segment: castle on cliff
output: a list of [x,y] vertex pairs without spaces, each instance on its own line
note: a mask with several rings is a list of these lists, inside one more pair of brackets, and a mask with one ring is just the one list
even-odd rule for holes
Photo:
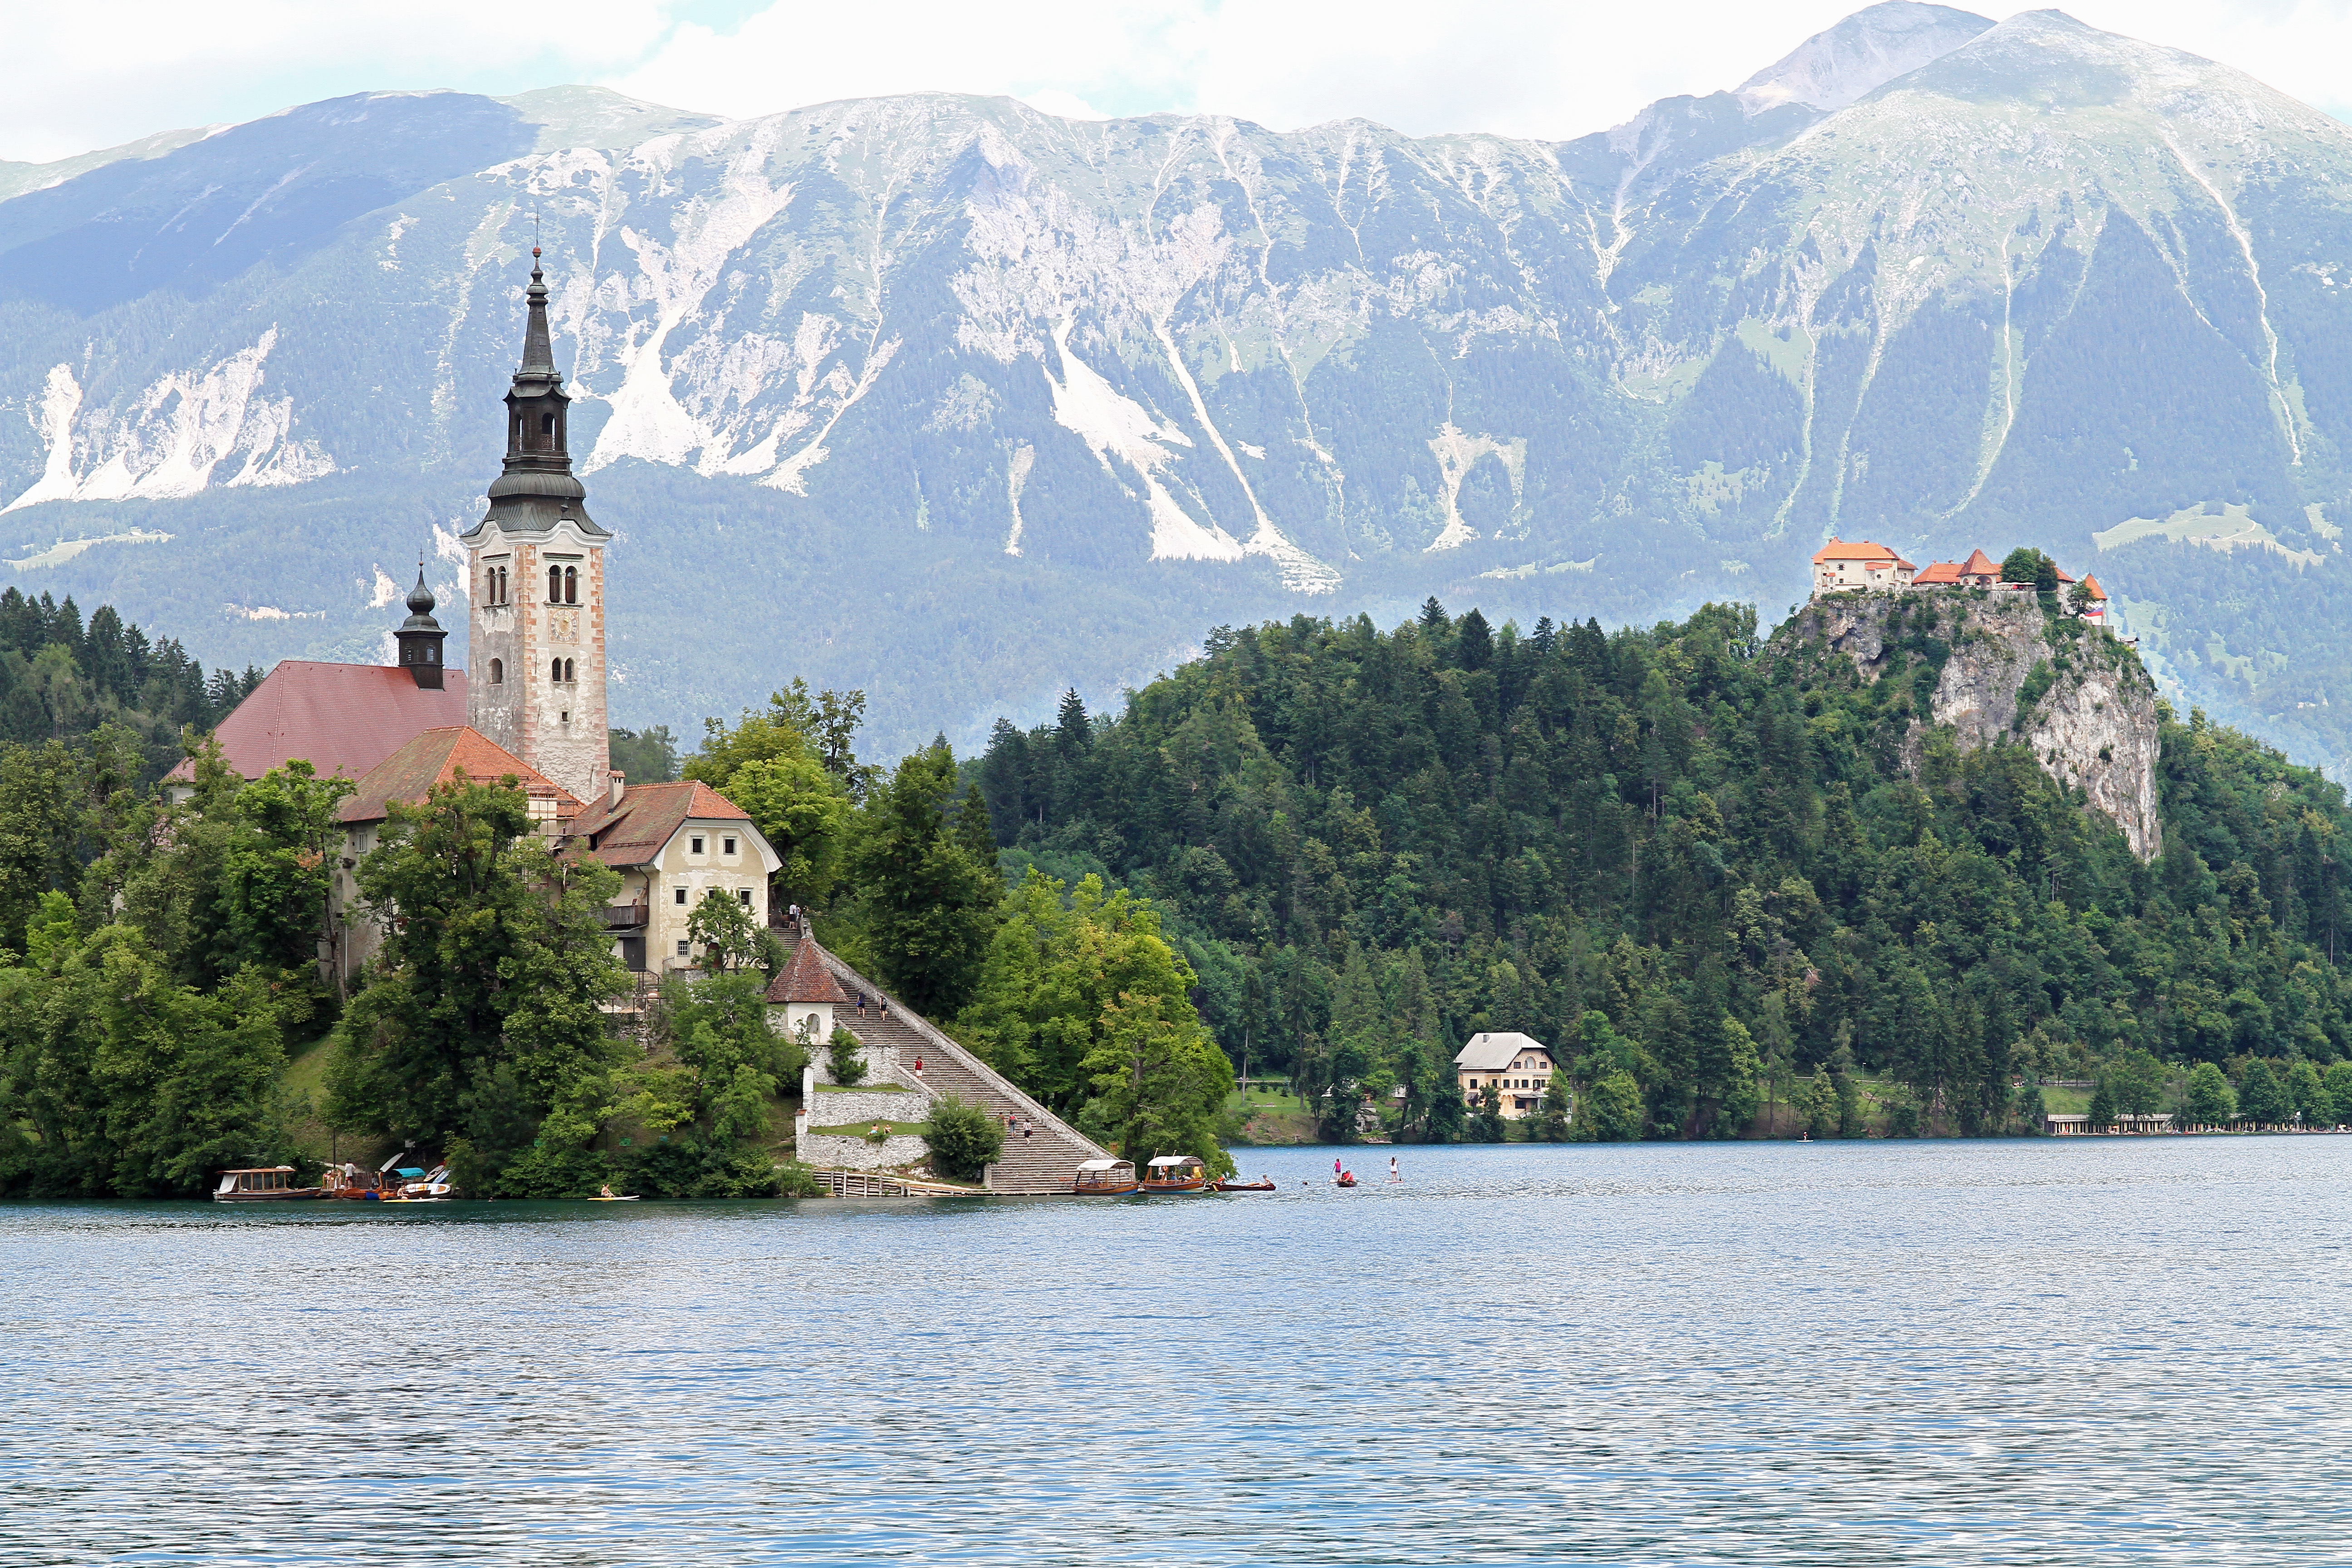
[[[2000,567],[1980,549],[1974,549],[1964,562],[1937,562],[1921,570],[1889,548],[1869,541],[1847,542],[1833,539],[1812,557],[1812,598],[1831,593],[1856,590],[1901,591],[1937,589],[1979,588],[1995,591],[2033,592],[2033,584],[2003,583]],[[2063,607],[2095,625],[2105,626],[2108,597],[2093,574],[2084,575],[2080,608],[2074,605],[2076,579],[2060,569],[2056,574]]]

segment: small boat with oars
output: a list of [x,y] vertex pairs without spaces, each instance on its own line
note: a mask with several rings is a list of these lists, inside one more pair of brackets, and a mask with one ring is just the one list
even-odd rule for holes
[[1085,1162],[1078,1166],[1073,1179],[1072,1192],[1080,1195],[1125,1195],[1133,1194],[1139,1189],[1135,1167],[1131,1163],[1114,1159],[1097,1159]]
[[297,1185],[295,1166],[226,1170],[221,1173],[220,1183],[212,1194],[213,1201],[236,1203],[315,1200],[324,1196],[321,1187]]
[[1352,1172],[1342,1170],[1334,1179],[1333,1185],[1341,1188],[1352,1188],[1358,1185],[1358,1179]]
[[1276,1184],[1270,1177],[1263,1176],[1258,1182],[1251,1183],[1232,1179],[1221,1180],[1212,1184],[1212,1190],[1222,1193],[1252,1192],[1269,1192],[1276,1190]]
[[1209,1189],[1209,1178],[1204,1163],[1195,1155],[1159,1155],[1148,1162],[1144,1177],[1139,1184],[1139,1190],[1147,1193],[1196,1193]]

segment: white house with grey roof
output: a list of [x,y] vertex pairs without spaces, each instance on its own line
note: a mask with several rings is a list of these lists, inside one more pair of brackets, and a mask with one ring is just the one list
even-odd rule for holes
[[1472,1037],[1455,1056],[1457,1079],[1465,1101],[1475,1107],[1489,1086],[1496,1088],[1500,1100],[1500,1114],[1507,1120],[1522,1119],[1541,1110],[1556,1068],[1549,1048],[1528,1035],[1515,1032],[1480,1033]]

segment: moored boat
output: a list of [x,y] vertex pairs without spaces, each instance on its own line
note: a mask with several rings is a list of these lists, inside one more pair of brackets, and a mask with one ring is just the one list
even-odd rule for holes
[[1192,1193],[1207,1190],[1209,1180],[1205,1165],[1199,1157],[1189,1155],[1160,1155],[1149,1161],[1144,1177],[1139,1184],[1139,1190],[1147,1193]]
[[257,1202],[313,1200],[324,1195],[320,1187],[297,1185],[294,1181],[295,1168],[290,1166],[224,1170],[219,1184],[212,1194],[213,1202]]
[[1220,1181],[1212,1184],[1212,1190],[1222,1193],[1234,1192],[1268,1192],[1276,1190],[1276,1184],[1270,1178],[1255,1183],[1249,1183],[1229,1180]]
[[1078,1166],[1072,1184],[1072,1192],[1081,1195],[1123,1195],[1135,1193],[1139,1188],[1135,1169],[1131,1163],[1112,1159],[1099,1159],[1084,1162]]

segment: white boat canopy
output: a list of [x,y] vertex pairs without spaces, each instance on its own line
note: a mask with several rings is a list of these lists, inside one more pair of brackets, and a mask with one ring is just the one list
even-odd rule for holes
[[1110,1159],[1099,1159],[1081,1163],[1077,1169],[1081,1171],[1108,1171],[1129,1166],[1127,1162]]
[[1150,1167],[1155,1169],[1191,1166],[1201,1166],[1204,1163],[1196,1156],[1187,1155],[1163,1155],[1155,1157],[1149,1162]]

